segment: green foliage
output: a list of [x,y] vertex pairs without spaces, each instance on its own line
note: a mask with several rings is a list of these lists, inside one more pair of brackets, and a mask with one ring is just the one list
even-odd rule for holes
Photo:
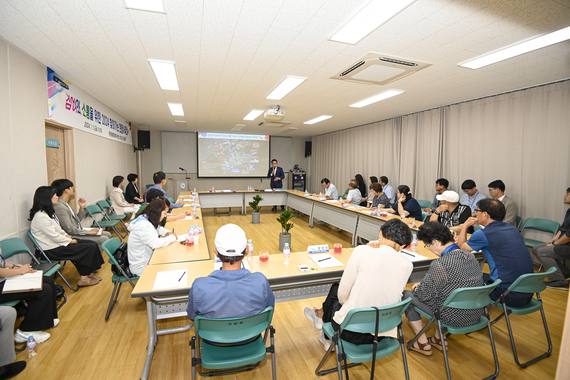
[[289,223],[289,220],[293,218],[294,216],[293,212],[289,210],[286,210],[282,211],[278,218],[275,219],[281,224],[283,231],[283,233],[288,234],[290,230],[293,226],[293,223]]
[[259,203],[264,199],[258,194],[254,196],[252,201],[248,203],[251,208],[252,206],[253,212],[260,212],[261,208],[261,206],[259,206]]

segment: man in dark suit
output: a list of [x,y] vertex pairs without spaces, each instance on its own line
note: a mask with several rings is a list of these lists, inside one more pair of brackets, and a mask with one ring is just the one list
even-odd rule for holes
[[502,202],[506,210],[506,214],[503,221],[512,225],[516,227],[516,217],[518,213],[518,208],[516,204],[512,199],[505,195],[505,191],[506,187],[502,180],[496,180],[488,184],[489,189],[489,193],[493,198],[497,199]]
[[[272,167],[270,167],[267,176],[270,180],[270,188],[273,189],[283,188],[283,184],[282,181],[284,177],[284,173],[282,168],[278,166],[278,162],[275,158],[272,161]],[[273,206],[272,211],[276,212],[277,210],[276,206]],[[284,210],[284,205],[281,205],[281,209]]]

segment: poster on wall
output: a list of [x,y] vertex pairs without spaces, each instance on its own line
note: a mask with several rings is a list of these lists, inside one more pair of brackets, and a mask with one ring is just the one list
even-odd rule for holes
[[109,139],[127,144],[132,145],[132,135],[130,122],[82,91],[71,83],[62,79],[52,70],[48,67],[47,72],[48,107],[49,113],[49,119],[62,124]]

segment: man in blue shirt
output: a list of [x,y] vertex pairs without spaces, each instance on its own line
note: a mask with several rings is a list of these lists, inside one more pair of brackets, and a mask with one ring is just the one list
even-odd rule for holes
[[488,198],[486,196],[477,190],[475,182],[471,179],[467,179],[462,183],[461,188],[465,193],[460,200],[460,204],[470,207],[473,214],[475,214],[477,208],[477,204],[480,200]]
[[266,308],[275,304],[275,298],[266,277],[260,272],[251,273],[249,270],[242,268],[242,261],[246,253],[247,243],[245,232],[238,226],[234,224],[227,224],[218,229],[215,239],[215,253],[222,263],[222,270],[216,270],[206,277],[197,278],[194,282],[190,291],[188,300],[187,313],[190,320],[194,320],[197,315],[216,319],[221,318],[244,317],[258,314]]
[[381,176],[379,180],[379,182],[383,189],[383,191],[389,199],[391,204],[395,204],[396,202],[396,194],[392,186],[388,184],[389,180],[386,176]]
[[[145,194],[145,198],[146,200],[146,195],[150,189],[157,189],[161,191],[164,195],[164,197],[168,199],[169,197],[165,190],[163,188],[167,182],[165,173],[161,171],[154,173],[153,178],[154,185],[148,188]],[[175,203],[171,203],[170,208],[179,208],[184,206],[181,204]]]
[[[516,227],[502,221],[506,213],[503,203],[495,199],[484,199],[479,202],[476,217],[471,217],[463,224],[457,244],[463,249],[469,251],[482,251],[490,269],[490,274],[483,273],[483,278],[487,283],[491,283],[498,279],[503,281],[490,295],[493,300],[497,300],[520,275],[534,273],[532,259],[521,235]],[[505,298],[507,305],[517,307],[525,306],[529,302],[534,294],[526,293],[510,292]],[[467,242],[467,228],[477,224],[486,227],[475,232]]]

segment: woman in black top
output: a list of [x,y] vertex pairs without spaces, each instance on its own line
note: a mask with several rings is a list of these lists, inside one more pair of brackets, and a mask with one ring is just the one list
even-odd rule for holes
[[365,200],[362,201],[360,205],[362,206],[366,206],[367,204],[366,199],[365,199],[367,195],[367,189],[362,175],[358,173],[355,177],[355,179],[358,185],[357,187],[361,193],[361,197]]
[[144,202],[139,193],[137,185],[138,179],[137,174],[131,173],[126,177],[129,183],[126,188],[124,196],[128,203],[141,204]]

